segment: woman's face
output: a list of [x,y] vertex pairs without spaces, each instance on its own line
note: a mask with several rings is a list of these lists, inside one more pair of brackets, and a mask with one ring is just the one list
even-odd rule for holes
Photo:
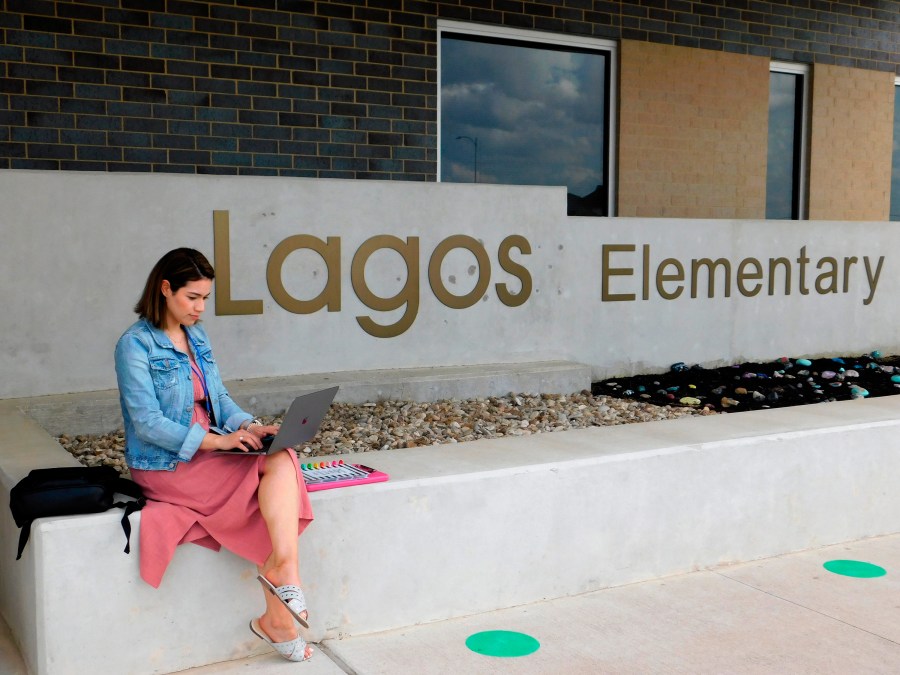
[[208,279],[201,279],[195,281],[191,281],[173,293],[169,281],[163,281],[161,289],[167,303],[165,328],[174,328],[180,325],[190,326],[196,324],[205,309],[205,303],[211,293],[212,281]]

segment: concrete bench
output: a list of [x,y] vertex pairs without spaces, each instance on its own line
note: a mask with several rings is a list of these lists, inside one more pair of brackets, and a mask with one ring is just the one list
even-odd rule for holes
[[[301,571],[312,613],[311,631],[315,640],[368,633],[503,608],[704,568],[894,532],[900,522],[900,495],[893,485],[900,466],[896,445],[900,423],[900,398],[895,397],[564,432],[355,456],[391,474],[390,482],[311,494],[317,518],[301,541]],[[125,556],[118,512],[45,520],[36,523],[23,560],[15,562],[15,529],[8,511],[0,520],[0,607],[34,675],[92,672],[100,663],[106,671],[126,674],[164,673],[268,651],[248,630],[247,622],[263,605],[253,567],[227,552],[217,554],[195,546],[180,546],[160,589],[154,590],[139,579],[137,551]],[[23,468],[62,463],[48,434],[12,406],[0,402],[0,476],[5,494]]]

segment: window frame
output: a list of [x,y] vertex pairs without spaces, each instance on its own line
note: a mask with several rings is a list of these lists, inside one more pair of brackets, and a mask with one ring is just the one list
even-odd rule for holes
[[[895,137],[892,140],[892,156],[890,178],[890,189],[888,211],[888,222],[900,222],[900,218],[894,221],[892,212],[893,202],[893,183],[894,177],[893,154],[893,148],[900,140]],[[894,81],[894,100],[896,101],[898,89],[900,89],[900,77],[896,77]],[[895,105],[894,114],[894,118],[893,122],[894,130],[896,130],[896,121],[900,112]],[[900,210],[900,204],[898,204],[898,210]]]
[[538,31],[439,19],[437,23],[437,163],[437,182],[441,182],[442,164],[441,150],[443,133],[441,120],[442,102],[442,66],[441,59],[443,34],[469,35],[495,39],[537,43],[606,52],[609,56],[608,80],[609,96],[609,108],[605,117],[606,155],[604,164],[607,172],[608,192],[607,217],[615,216],[617,187],[616,176],[616,154],[618,87],[618,42],[597,38]]
[[812,70],[811,65],[790,62],[770,61],[769,72],[792,74],[802,76],[802,91],[799,109],[799,130],[800,144],[799,151],[795,158],[795,192],[797,215],[795,220],[808,220],[809,176],[809,147],[810,85]]

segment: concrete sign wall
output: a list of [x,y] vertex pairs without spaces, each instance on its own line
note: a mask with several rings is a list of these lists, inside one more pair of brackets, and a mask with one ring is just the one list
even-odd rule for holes
[[0,399],[114,388],[112,353],[116,339],[135,318],[132,309],[152,265],[169,249],[187,245],[205,252],[217,269],[217,284],[204,320],[226,379],[335,371],[566,359],[591,364],[596,377],[666,368],[675,361],[712,364],[807,354],[894,352],[900,347],[894,302],[900,281],[900,231],[892,223],[567,218],[565,188],[280,178],[25,171],[0,171],[0,273],[3,325],[0,334]]

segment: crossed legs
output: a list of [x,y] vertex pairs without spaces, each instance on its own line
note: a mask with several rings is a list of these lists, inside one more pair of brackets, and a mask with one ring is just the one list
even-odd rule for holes
[[[274,549],[263,565],[258,567],[259,572],[277,587],[289,584],[300,586],[298,551],[299,489],[299,476],[287,449],[270,455],[266,459],[258,492],[260,510],[268,529]],[[259,618],[259,625],[274,642],[285,642],[296,638],[298,633],[293,617],[275,596],[264,590],[267,611]],[[307,658],[313,653],[311,647],[307,647]]]

